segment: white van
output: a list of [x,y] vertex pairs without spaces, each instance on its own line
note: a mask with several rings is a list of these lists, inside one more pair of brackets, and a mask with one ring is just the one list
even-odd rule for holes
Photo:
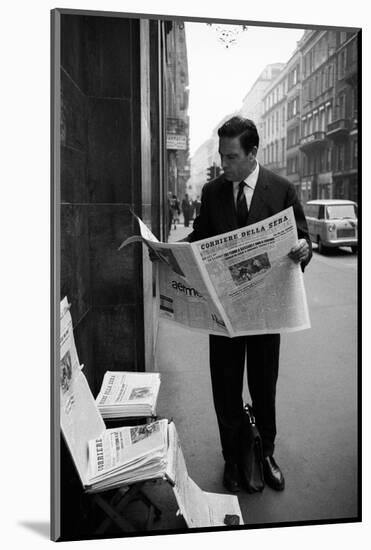
[[349,246],[355,254],[358,248],[358,233],[357,204],[353,201],[337,199],[320,199],[307,202],[304,209],[308,225],[309,233],[312,242],[317,243],[319,253],[325,253],[326,248],[332,247]]

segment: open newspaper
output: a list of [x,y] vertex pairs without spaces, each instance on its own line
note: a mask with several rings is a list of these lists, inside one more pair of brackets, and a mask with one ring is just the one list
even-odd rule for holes
[[[173,489],[180,511],[189,527],[221,526],[231,524],[242,524],[243,521],[237,497],[232,495],[206,492],[201,490],[199,486],[189,476],[175,425],[174,423],[169,423],[169,444],[168,463],[166,475],[168,479],[173,485]],[[236,519],[233,523],[229,523],[225,516]]]
[[156,407],[160,385],[160,373],[147,372],[137,372],[107,371],[104,376],[101,388],[96,400],[98,408],[103,418],[108,419],[115,419],[125,417],[135,417],[156,416]]
[[204,527],[225,525],[225,516],[235,518],[237,523],[243,522],[237,496],[203,492],[188,475],[174,423],[164,419],[158,420],[148,424],[110,429],[106,428],[79,362],[74,340],[72,320],[67,299],[61,301],[60,384],[60,416],[62,432],[83,486],[87,492],[95,492],[122,487],[140,481],[159,478],[167,480],[173,489],[180,511],[189,527]]
[[141,235],[130,237],[120,245],[120,249],[130,243],[142,240],[159,258],[159,309],[161,317],[197,330],[231,337],[246,335],[296,331],[311,328],[301,266],[288,257],[289,250],[298,243],[296,223],[292,207],[252,225],[210,238],[194,242],[160,243],[145,224],[138,218]]

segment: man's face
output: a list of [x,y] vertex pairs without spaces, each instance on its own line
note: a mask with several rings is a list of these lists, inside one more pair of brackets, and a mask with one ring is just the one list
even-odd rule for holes
[[255,167],[256,153],[256,147],[246,155],[240,144],[239,137],[231,138],[225,137],[221,137],[219,141],[219,152],[221,159],[221,163],[226,179],[230,181],[242,181],[252,172]]

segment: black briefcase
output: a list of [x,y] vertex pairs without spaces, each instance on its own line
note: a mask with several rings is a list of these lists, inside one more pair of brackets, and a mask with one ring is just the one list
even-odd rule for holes
[[261,436],[256,426],[252,408],[249,404],[244,404],[244,412],[241,439],[241,456],[242,460],[241,467],[241,472],[245,488],[250,493],[259,492],[263,491],[264,487],[263,460],[263,452]]

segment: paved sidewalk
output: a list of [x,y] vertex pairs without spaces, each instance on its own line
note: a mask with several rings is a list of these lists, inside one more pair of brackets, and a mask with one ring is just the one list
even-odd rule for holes
[[176,229],[174,229],[174,225],[172,226],[168,241],[169,242],[175,242],[180,240],[184,238],[190,233],[192,232],[193,228],[193,220],[191,220],[190,223],[189,227],[184,227],[184,223],[176,224]]

